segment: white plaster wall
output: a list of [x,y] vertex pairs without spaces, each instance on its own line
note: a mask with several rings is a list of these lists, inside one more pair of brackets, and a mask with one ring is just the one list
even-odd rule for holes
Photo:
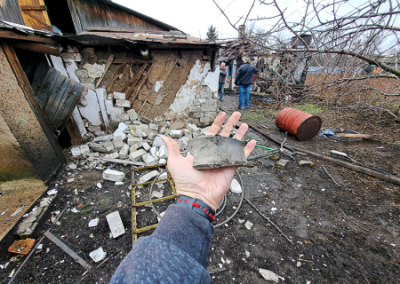
[[189,117],[189,110],[191,106],[193,106],[196,95],[200,93],[202,85],[206,85],[211,89],[213,93],[217,93],[218,89],[219,68],[213,72],[208,72],[210,69],[210,64],[206,63],[203,68],[200,63],[200,60],[197,60],[195,64],[190,71],[188,78],[184,85],[180,88],[173,103],[170,107],[167,113],[167,118],[172,118],[181,119]]

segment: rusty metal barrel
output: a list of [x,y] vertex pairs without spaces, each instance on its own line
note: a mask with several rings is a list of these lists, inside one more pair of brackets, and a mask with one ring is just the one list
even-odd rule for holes
[[303,141],[310,140],[317,135],[321,127],[322,123],[321,118],[292,108],[286,108],[279,112],[276,118],[275,123],[278,128],[288,133],[293,136],[297,137],[298,141]]

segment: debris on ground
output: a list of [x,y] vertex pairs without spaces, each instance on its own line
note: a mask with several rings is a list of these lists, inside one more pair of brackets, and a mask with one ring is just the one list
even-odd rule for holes
[[26,239],[13,241],[15,242],[9,247],[8,251],[12,253],[24,255],[28,255],[28,254],[32,248],[35,242],[35,239],[32,239],[28,238]]

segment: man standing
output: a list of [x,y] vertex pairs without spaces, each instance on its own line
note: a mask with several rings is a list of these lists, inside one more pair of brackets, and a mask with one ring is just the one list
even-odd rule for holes
[[225,62],[221,63],[219,79],[219,86],[218,90],[220,98],[220,101],[224,100],[223,99],[224,89],[225,85],[225,81],[227,73],[226,69],[225,68]]
[[244,105],[245,109],[249,109],[248,108],[250,93],[251,86],[253,82],[253,76],[254,74],[258,74],[258,71],[256,67],[252,66],[247,58],[246,58],[244,64],[239,68],[235,81],[235,85],[239,85],[239,104],[238,109],[241,109],[243,104],[243,94],[245,91],[245,103]]

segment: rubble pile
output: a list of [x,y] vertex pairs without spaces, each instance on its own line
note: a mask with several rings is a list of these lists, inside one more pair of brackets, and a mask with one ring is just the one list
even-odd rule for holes
[[[201,129],[192,124],[188,124],[185,129],[183,124],[175,124],[169,125],[168,121],[164,127],[158,123],[143,116],[138,116],[134,109],[128,111],[130,121],[120,122],[114,133],[106,135],[102,132],[97,133],[93,140],[83,145],[75,146],[71,148],[71,153],[75,161],[67,165],[71,170],[75,169],[79,166],[89,169],[103,170],[103,179],[110,180],[116,182],[124,181],[125,173],[111,169],[106,167],[107,164],[112,163],[127,165],[144,166],[152,166],[160,164],[165,164],[168,155],[166,146],[162,139],[163,135],[175,139],[178,143],[181,151],[185,151],[189,140],[207,132],[208,128]],[[184,129],[174,129],[179,127]]]

